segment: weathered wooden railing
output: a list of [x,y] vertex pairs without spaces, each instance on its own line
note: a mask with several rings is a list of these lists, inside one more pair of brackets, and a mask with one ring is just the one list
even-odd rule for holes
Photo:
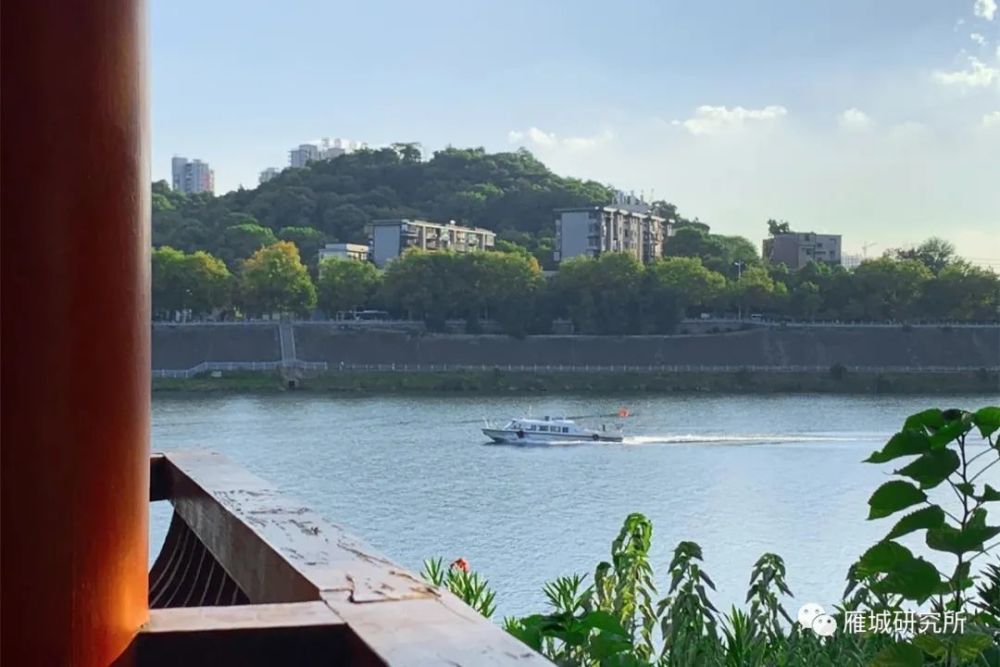
[[550,664],[449,593],[435,589],[307,508],[282,496],[274,487],[211,451],[157,454],[151,459],[151,501],[170,500],[175,510],[165,543],[150,573],[150,617],[125,658],[137,665],[229,665],[287,664],[306,665],[495,665]]

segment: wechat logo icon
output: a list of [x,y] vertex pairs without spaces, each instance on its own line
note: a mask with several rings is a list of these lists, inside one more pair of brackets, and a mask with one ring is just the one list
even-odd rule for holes
[[811,630],[821,637],[831,637],[837,632],[837,624],[835,619],[830,615],[826,613],[824,608],[818,604],[809,602],[802,606],[798,612],[797,617],[797,622],[803,627]]

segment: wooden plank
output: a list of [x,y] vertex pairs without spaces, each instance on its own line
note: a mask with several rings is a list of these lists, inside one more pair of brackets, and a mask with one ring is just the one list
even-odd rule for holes
[[439,598],[406,600],[374,604],[357,604],[337,598],[328,599],[328,603],[347,623],[352,630],[371,651],[392,667],[419,667],[435,665],[491,666],[496,665],[551,665],[549,661],[467,606],[450,593],[444,592]]
[[150,457],[150,502],[155,502],[167,500],[171,497],[169,470],[169,465],[165,456],[161,453],[153,453]]
[[321,602],[300,603],[213,608],[185,608],[152,610],[149,621],[142,629],[128,652],[127,659],[138,667],[163,667],[181,665],[185,667],[217,667],[221,665],[238,665],[246,667],[294,664],[304,666],[354,665],[384,667],[384,663],[368,649],[330,608]]
[[274,628],[304,626],[329,626],[344,625],[344,620],[326,604],[320,601],[308,602],[217,607],[185,607],[151,610],[149,621],[141,628],[141,632],[148,634],[264,628]]
[[[348,631],[342,638],[353,661],[376,655],[385,664],[395,666],[452,665],[549,665],[546,660],[447,592],[435,589],[303,505],[282,496],[274,487],[215,453],[207,452],[166,453],[172,498],[175,510],[254,603],[324,603]],[[197,618],[180,616],[189,619],[193,629]]]
[[254,603],[317,600],[324,595],[338,594],[355,602],[366,602],[435,597],[433,588],[302,504],[284,497],[276,488],[214,452],[166,453],[169,462],[174,508]]

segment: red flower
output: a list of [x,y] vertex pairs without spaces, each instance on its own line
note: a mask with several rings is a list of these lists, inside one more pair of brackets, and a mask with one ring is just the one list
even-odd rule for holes
[[463,558],[459,557],[454,561],[450,565],[451,569],[457,569],[462,571],[468,573],[470,569],[467,561]]

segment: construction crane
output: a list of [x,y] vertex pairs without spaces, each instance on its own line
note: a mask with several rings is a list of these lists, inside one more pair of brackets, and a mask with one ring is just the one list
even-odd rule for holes
[[867,252],[869,247],[873,247],[878,245],[878,243],[872,242],[869,243],[866,243],[862,245],[863,256],[866,260],[867,258]]

